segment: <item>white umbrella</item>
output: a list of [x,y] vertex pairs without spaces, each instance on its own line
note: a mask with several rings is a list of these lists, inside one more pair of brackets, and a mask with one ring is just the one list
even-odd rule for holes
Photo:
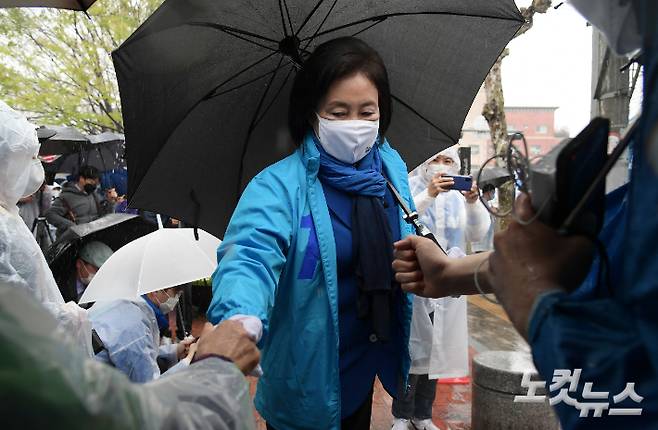
[[217,267],[216,252],[221,240],[198,228],[199,240],[195,240],[193,228],[168,228],[158,230],[133,241],[120,248],[102,265],[81,297],[80,303],[85,303],[123,298],[133,299],[147,293],[164,289],[200,279],[209,277]]

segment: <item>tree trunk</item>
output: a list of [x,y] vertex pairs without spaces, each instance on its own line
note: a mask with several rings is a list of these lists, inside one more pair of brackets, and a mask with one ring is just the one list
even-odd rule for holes
[[[501,67],[503,59],[510,53],[506,48],[501,54],[491,69],[484,82],[486,101],[482,113],[488,124],[492,143],[495,154],[505,154],[509,142],[504,106],[504,95],[501,76]],[[518,31],[515,38],[523,34],[533,26],[533,18],[535,13],[546,13],[551,6],[552,0],[534,0],[528,8],[521,8],[520,11],[526,22]],[[499,212],[504,213],[511,209],[514,202],[514,187],[511,182],[499,188],[498,196],[499,204]],[[497,231],[505,229],[509,223],[510,217],[498,218]],[[506,167],[505,159],[500,158],[496,160],[496,165]]]

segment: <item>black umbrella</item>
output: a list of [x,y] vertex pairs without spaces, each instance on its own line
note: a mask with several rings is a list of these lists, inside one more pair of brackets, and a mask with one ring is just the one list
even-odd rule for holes
[[82,11],[86,11],[94,4],[96,0],[0,0],[0,8],[19,7],[42,7],[66,9]]
[[123,157],[124,152],[123,135],[121,134],[107,132],[99,135],[88,135],[87,137],[90,142],[77,152],[68,154],[49,162],[44,163],[45,172],[58,173],[75,173],[79,172],[81,166],[86,165],[93,166],[102,172],[125,167],[125,161]]
[[495,187],[499,187],[505,183],[512,180],[512,178],[509,173],[508,169],[501,167],[485,167],[481,172],[475,173],[473,177],[478,181],[478,186],[481,188],[489,184]]
[[39,155],[68,154],[79,152],[90,146],[90,141],[85,135],[73,128],[61,126],[42,126],[37,129],[37,136],[41,145],[39,151]]
[[298,66],[319,43],[341,36],[356,35],[378,50],[387,65],[394,99],[393,120],[387,136],[412,168],[430,154],[457,143],[466,113],[488,70],[524,21],[512,0],[462,0],[314,1],[167,0],[113,55],[121,95],[128,154],[129,192],[131,206],[168,214],[221,237],[244,184],[260,170],[294,150],[286,126],[289,90]]
[[75,295],[69,289],[69,280],[75,268],[75,262],[82,247],[90,241],[101,241],[115,251],[124,245],[157,229],[157,226],[146,221],[138,215],[118,214],[110,214],[91,222],[70,227],[46,252],[44,256],[63,295],[70,300],[75,300]]

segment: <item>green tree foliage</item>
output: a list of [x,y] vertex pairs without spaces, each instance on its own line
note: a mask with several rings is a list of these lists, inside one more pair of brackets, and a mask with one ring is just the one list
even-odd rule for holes
[[119,93],[110,54],[159,6],[162,0],[98,0],[88,12],[89,17],[82,13],[64,10],[46,9],[0,9],[0,98],[11,106],[26,113],[33,123],[72,126],[88,133],[95,133],[108,130],[123,132]]

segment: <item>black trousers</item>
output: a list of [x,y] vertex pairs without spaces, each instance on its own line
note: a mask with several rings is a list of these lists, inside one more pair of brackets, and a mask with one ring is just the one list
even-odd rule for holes
[[[357,409],[355,413],[341,420],[341,430],[369,430],[370,426],[372,409],[372,402],[373,392],[372,390],[361,406]],[[268,424],[267,423],[267,430],[277,430]]]

